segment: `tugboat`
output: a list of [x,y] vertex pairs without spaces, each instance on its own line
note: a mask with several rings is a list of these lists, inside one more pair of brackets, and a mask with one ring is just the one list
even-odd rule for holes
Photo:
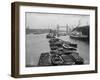
[[56,35],[53,30],[50,29],[50,31],[47,35],[46,38],[55,38]]
[[46,37],[47,38],[55,38],[54,34],[53,33],[49,33]]

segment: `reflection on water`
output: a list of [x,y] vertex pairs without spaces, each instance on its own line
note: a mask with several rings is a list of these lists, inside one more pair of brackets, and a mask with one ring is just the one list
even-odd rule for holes
[[[34,34],[36,35],[32,34],[28,34],[27,36],[26,34],[26,65],[29,66],[37,66],[39,59],[41,53],[45,52],[49,52],[50,51],[49,42],[48,44],[48,39],[46,39],[46,34],[36,34],[38,35]],[[78,40],[70,39],[69,36],[63,36],[59,37],[59,38],[66,41],[70,41],[74,43],[77,43],[78,45],[77,51],[78,51],[80,56],[85,60],[85,64],[89,64],[89,44],[85,42],[83,42]]]
[[50,51],[48,40],[47,38],[46,40],[46,36],[45,38],[46,34],[42,34],[36,35],[32,34],[28,34],[27,36],[26,34],[26,65],[37,65],[39,60],[40,55],[41,53]]

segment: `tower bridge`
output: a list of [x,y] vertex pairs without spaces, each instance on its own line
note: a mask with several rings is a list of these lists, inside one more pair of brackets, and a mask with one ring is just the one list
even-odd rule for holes
[[[71,31],[71,29],[68,25],[68,24],[65,26],[63,26],[57,25],[56,32],[57,36],[64,35],[69,35]],[[61,31],[61,29],[62,29],[62,30]]]

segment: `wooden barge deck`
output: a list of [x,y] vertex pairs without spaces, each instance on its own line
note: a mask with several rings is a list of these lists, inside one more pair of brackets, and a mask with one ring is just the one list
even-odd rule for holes
[[[69,44],[72,44],[72,46],[68,44],[70,43],[67,44],[66,42],[62,42],[62,41],[55,38],[51,38],[53,39],[49,40],[51,51],[49,51],[51,52],[41,53],[38,65],[41,66],[47,66],[62,65],[73,65],[80,64],[84,64],[84,59],[79,56],[79,53],[76,52],[77,48],[76,50],[77,46],[76,44],[74,44],[74,47],[72,43]],[[74,48],[74,52],[73,50]]]

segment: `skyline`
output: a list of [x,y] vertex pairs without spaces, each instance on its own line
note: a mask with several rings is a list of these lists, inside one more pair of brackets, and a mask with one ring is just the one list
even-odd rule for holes
[[81,26],[89,25],[90,23],[90,16],[88,15],[82,15],[68,14],[53,14],[47,13],[49,14],[45,13],[36,13],[32,12],[34,13],[27,12],[26,14],[25,12],[25,16],[26,20],[25,18],[26,26],[25,24],[26,28],[35,29],[48,29],[49,28],[54,29],[58,26],[56,25],[62,26],[66,26],[67,24],[70,28],[75,27],[79,24]]

